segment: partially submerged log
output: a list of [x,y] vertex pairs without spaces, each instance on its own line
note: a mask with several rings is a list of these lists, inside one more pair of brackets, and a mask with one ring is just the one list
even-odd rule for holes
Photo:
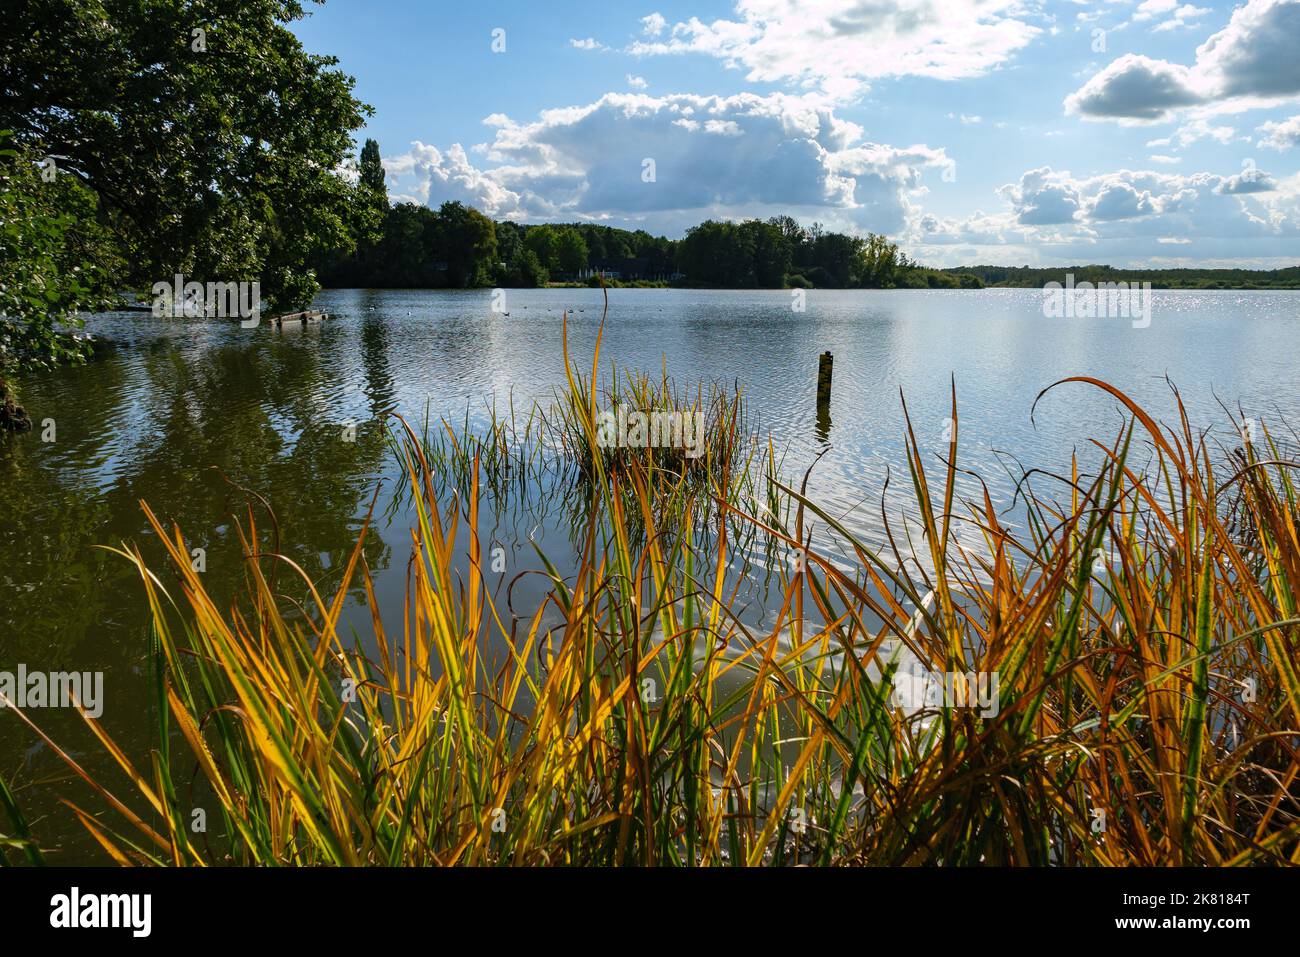
[[328,314],[320,311],[309,310],[272,317],[271,322],[273,326],[282,327],[300,325],[304,323],[318,323],[328,318]]

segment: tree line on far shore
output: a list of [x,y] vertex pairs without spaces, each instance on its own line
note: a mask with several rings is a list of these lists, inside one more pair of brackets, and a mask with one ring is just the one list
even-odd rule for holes
[[624,283],[739,288],[889,288],[908,287],[977,288],[982,284],[974,276],[923,268],[881,235],[852,236],[825,230],[819,223],[806,228],[789,216],[733,221],[708,220],[692,228],[679,240],[592,223],[526,225],[510,221],[498,222],[459,202],[446,202],[436,209],[412,202],[389,204],[378,144],[367,139],[359,162],[359,185],[381,222],[372,235],[360,238],[353,249],[326,253],[317,262],[317,276],[324,287],[412,288],[533,287],[553,282]]
[[1019,267],[976,265],[948,271],[977,276],[986,286],[1038,288],[1053,282],[1065,284],[1068,276],[1072,276],[1074,283],[1149,283],[1156,289],[1300,289],[1300,266],[1271,270],[1255,270],[1239,268],[1169,268],[1157,269],[1135,268],[1124,269],[1105,265],[1090,264],[1061,267]]

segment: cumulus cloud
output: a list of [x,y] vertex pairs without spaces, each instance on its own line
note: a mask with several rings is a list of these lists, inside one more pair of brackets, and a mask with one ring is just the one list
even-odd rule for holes
[[1272,267],[1283,249],[1300,250],[1300,173],[1281,181],[1251,165],[1231,176],[1203,172],[1184,174],[1146,170],[1123,170],[1082,178],[1046,166],[1031,170],[997,191],[1008,207],[991,213],[981,212],[965,220],[945,220],[928,213],[917,217],[907,238],[910,250],[930,262],[950,265],[965,262],[1158,262],[1161,247],[1195,243],[1202,263],[1217,258]]
[[444,151],[416,140],[407,153],[383,159],[385,171],[398,185],[394,198],[407,199],[436,207],[446,201],[459,201],[483,210],[490,210],[496,215],[509,215],[519,210],[519,196],[499,184],[495,179],[473,165],[460,144],[454,144]]
[[[1144,122],[1166,120],[1173,111],[1192,106],[1204,106],[1222,110],[1239,110],[1300,96],[1300,0],[1250,0],[1235,10],[1226,26],[1199,46],[1191,67],[1128,53],[1099,71],[1065,101],[1067,111],[1092,119]],[[1158,0],[1159,12],[1183,9]]]
[[588,36],[587,38],[579,39],[574,38],[569,40],[570,47],[586,50],[602,50],[607,49],[606,45]]
[[643,90],[648,87],[648,83],[644,77],[631,74],[626,74],[626,82],[630,88],[638,90]]
[[1138,191],[1130,183],[1119,181],[1106,184],[1092,201],[1086,212],[1087,219],[1094,222],[1103,222],[1130,219],[1153,214],[1157,211],[1149,191]]
[[1088,118],[1107,118],[1153,122],[1167,119],[1172,110],[1201,103],[1206,97],[1196,89],[1196,79],[1188,68],[1137,54],[1126,54],[1099,71],[1065,101],[1066,113],[1080,114]]
[[1277,187],[1277,183],[1270,174],[1252,168],[1224,179],[1215,189],[1217,193],[1231,195],[1261,193],[1274,191]]
[[1300,114],[1279,122],[1266,122],[1255,130],[1261,135],[1258,142],[1261,147],[1282,151],[1287,150],[1300,143]]
[[1182,125],[1173,135],[1173,139],[1179,147],[1185,147],[1201,139],[1212,139],[1223,145],[1229,144],[1236,134],[1236,130],[1231,126],[1223,125],[1212,125],[1203,118],[1196,118]]
[[1074,222],[1082,208],[1082,200],[1076,185],[1069,177],[1069,173],[1056,173],[1049,167],[1043,167],[1024,173],[1018,183],[1005,185],[998,190],[998,194],[1012,206],[1018,223],[1027,226],[1057,225]]
[[1145,0],[1135,10],[1132,20],[1138,22],[1150,20],[1172,11],[1178,6],[1178,0]]
[[1243,206],[1240,197],[1277,191],[1279,185],[1272,175],[1249,164],[1240,173],[1228,176],[1203,172],[1184,174],[1147,170],[1141,171],[1123,170],[1082,178],[1046,166],[1025,172],[1017,182],[1001,187],[997,192],[1009,205],[1009,215],[1021,226],[1072,226],[1081,234],[1096,234],[1097,229],[1128,220],[1128,228],[1146,235],[1192,234],[1225,235],[1243,230],[1256,235],[1261,209]]
[[1197,68],[1210,78],[1215,88],[1216,97],[1286,97],[1300,92],[1300,0],[1251,0],[1235,11],[1227,28],[1212,36],[1197,51]]
[[667,26],[666,18],[660,13],[656,12],[641,18],[644,34],[652,37],[662,35]]
[[1209,8],[1203,7],[1197,7],[1191,4],[1183,4],[1176,7],[1169,18],[1153,27],[1153,32],[1164,32],[1184,28],[1189,29],[1199,25],[1196,21],[1213,11]]
[[1198,7],[1189,3],[1180,3],[1176,0],[1145,0],[1134,11],[1131,23],[1141,23],[1157,20],[1161,21],[1152,27],[1153,32],[1162,32],[1194,25],[1194,21],[1213,11],[1208,8]]
[[697,18],[669,25],[658,13],[644,19],[646,38],[631,44],[628,52],[643,56],[696,53],[717,57],[729,65],[746,70],[750,81],[794,82],[835,95],[851,95],[873,78],[891,76],[923,76],[941,79],[977,77],[1006,62],[1041,31],[1028,22],[1021,0],[822,0],[812,12],[799,0],[738,0],[734,18],[705,23]]
[[744,94],[723,97],[686,94],[609,93],[590,104],[543,111],[535,122],[517,122],[496,113],[488,120],[495,137],[476,151],[484,158],[483,169],[473,166],[459,145],[444,151],[417,142],[409,152],[385,161],[398,189],[434,204],[450,198],[470,202],[491,216],[534,221],[587,219],[638,225],[676,235],[707,216],[764,216],[788,213],[843,228],[897,234],[915,216],[915,200],[923,191],[924,170],[951,170],[952,162],[943,150],[921,145],[902,147],[865,141],[860,127],[839,117],[816,97]]

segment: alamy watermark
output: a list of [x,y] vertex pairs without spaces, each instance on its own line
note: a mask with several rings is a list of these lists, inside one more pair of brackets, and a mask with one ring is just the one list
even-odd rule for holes
[[33,708],[58,708],[79,707],[90,717],[98,719],[103,713],[103,672],[51,672],[29,671],[25,664],[18,664],[16,672],[0,671],[0,711],[12,706],[22,710]]
[[131,929],[133,937],[143,938],[151,935],[151,895],[138,893],[108,894],[83,893],[74,885],[67,894],[56,894],[50,899],[51,912],[49,920],[51,927],[57,929],[93,928],[98,929]]
[[239,318],[244,328],[256,327],[260,320],[260,282],[208,282],[186,281],[183,274],[177,273],[172,282],[162,281],[153,284],[151,291],[154,298],[152,307],[153,315],[160,318]]
[[1151,324],[1152,308],[1152,287],[1150,282],[1132,283],[1125,281],[1092,283],[1087,281],[1076,283],[1072,273],[1067,275],[1065,284],[1050,282],[1043,286],[1043,313],[1046,318],[1129,318],[1133,328],[1146,328]]
[[658,411],[646,412],[620,406],[613,410],[606,410],[599,414],[597,424],[597,444],[602,448],[681,448],[688,459],[698,458],[703,452],[705,429],[703,411],[699,409],[684,411]]
[[997,672],[909,672],[899,671],[893,675],[893,697],[898,706],[908,710],[974,708],[985,718],[997,717],[999,710],[999,678]]

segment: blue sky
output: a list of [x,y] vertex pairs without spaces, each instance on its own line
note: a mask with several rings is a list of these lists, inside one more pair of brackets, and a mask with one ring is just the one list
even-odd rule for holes
[[336,55],[376,112],[363,134],[379,140],[393,197],[431,204],[460,199],[497,218],[530,222],[591,220],[675,236],[704,218],[790,215],[848,232],[884,232],[927,264],[1279,265],[1300,263],[1300,0],[1251,0],[1242,4],[1164,0],[733,0],[729,2],[451,3],[410,0],[328,0],[295,28],[309,50]]

